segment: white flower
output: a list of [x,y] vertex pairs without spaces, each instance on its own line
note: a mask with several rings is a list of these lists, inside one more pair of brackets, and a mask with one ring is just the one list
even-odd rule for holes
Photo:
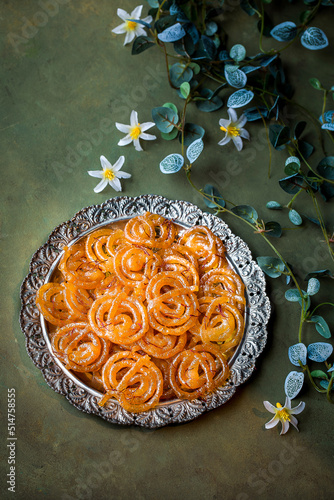
[[121,184],[119,178],[130,178],[131,174],[126,173],[120,171],[123,165],[125,160],[124,156],[120,156],[113,166],[104,156],[101,156],[100,159],[102,170],[92,171],[88,171],[88,174],[93,177],[99,178],[103,179],[99,183],[94,189],[94,193],[99,193],[106,187],[108,183],[117,191],[122,191]]
[[246,115],[241,115],[239,119],[238,119],[236,111],[232,108],[228,108],[229,120],[225,119],[220,119],[219,121],[220,129],[226,133],[224,138],[217,144],[222,145],[226,145],[232,139],[238,151],[242,151],[241,150],[243,146],[242,138],[250,140],[249,132],[242,127],[246,124],[247,120]]
[[281,435],[286,433],[288,431],[290,422],[298,431],[297,423],[298,425],[298,421],[293,415],[301,413],[305,407],[305,402],[300,402],[298,406],[294,408],[291,408],[291,402],[290,398],[286,397],[284,408],[280,403],[276,403],[276,407],[267,401],[262,402],[267,410],[275,415],[270,421],[265,424],[265,428],[268,429],[272,428],[278,424],[280,421],[282,425]]
[[[134,22],[134,20],[140,20],[140,18],[143,6],[142,5],[137,7],[129,14],[124,10],[119,8],[117,10],[117,15],[125,22],[110,31],[117,34],[122,34],[126,33],[124,44],[125,45],[133,41],[133,39],[137,36],[143,35],[146,36],[145,30],[141,24]],[[147,23],[152,23],[152,16],[149,16],[141,20]]]
[[133,141],[136,151],[142,151],[139,139],[150,140],[155,140],[156,136],[150,134],[146,134],[145,131],[154,126],[156,124],[153,122],[147,122],[140,124],[138,121],[138,116],[137,112],[133,110],[130,116],[130,125],[121,124],[116,122],[116,128],[122,132],[128,134],[118,142],[118,146],[123,146],[129,144]]

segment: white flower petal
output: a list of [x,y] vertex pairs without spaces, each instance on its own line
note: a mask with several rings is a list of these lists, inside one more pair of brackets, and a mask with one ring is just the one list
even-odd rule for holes
[[127,136],[120,140],[118,143],[119,146],[124,146],[130,144],[132,141],[133,140],[130,135],[127,135]]
[[238,151],[241,151],[243,147],[243,145],[242,140],[240,136],[232,136],[232,140],[236,147]]
[[135,37],[136,36],[134,31],[128,31],[126,34],[124,44],[125,45],[132,42]]
[[101,165],[103,169],[104,170],[108,169],[112,169],[112,166],[110,162],[102,155],[101,157],[100,155],[100,159]]
[[289,427],[289,422],[287,421],[281,421],[282,425],[282,429],[280,435],[282,435],[286,433],[288,431]]
[[124,156],[120,156],[119,158],[112,167],[112,169],[114,173],[118,171],[122,168],[123,164],[124,164],[125,158]]
[[278,416],[274,416],[270,421],[265,424],[265,428],[268,429],[272,428],[276,426],[278,424],[279,420],[277,417]]
[[151,134],[143,133],[141,133],[139,137],[142,139],[147,140],[155,140],[156,138],[156,136]]
[[123,124],[116,122],[115,125],[117,129],[124,133],[128,134],[130,132],[131,128],[131,126],[129,125]]
[[143,132],[144,132],[148,130],[150,128],[156,125],[155,124],[154,122],[145,122],[140,125],[142,133]]
[[248,139],[248,140],[250,139],[250,135],[248,131],[245,129],[241,128],[239,131],[240,137],[245,138],[243,139]]
[[237,120],[236,125],[238,128],[242,128],[247,122],[247,119],[245,115],[241,115],[239,119]]
[[229,124],[230,124],[230,120],[225,119],[221,119],[220,118],[219,123],[220,126],[225,128],[226,130]]
[[287,395],[286,397],[284,407],[285,408],[289,409],[290,411],[291,409],[291,400]]
[[139,151],[143,151],[142,147],[141,147],[139,139],[134,139],[133,142],[136,150]]
[[298,426],[297,428],[298,420],[292,415],[290,415],[290,422],[299,432]]
[[268,401],[263,401],[263,403],[265,407],[267,410],[268,411],[274,414],[276,414],[277,408],[274,406]]
[[108,184],[108,180],[106,179],[102,179],[100,183],[94,188],[94,192],[97,193],[101,192],[107,185]]
[[228,111],[227,109],[230,119],[230,121],[236,123],[238,119],[236,111],[232,108],[228,108]]
[[98,178],[103,178],[103,171],[101,170],[97,170],[99,171],[88,171],[88,174],[93,177]]
[[222,140],[218,142],[219,143],[217,144],[222,146],[228,144],[230,142],[231,138],[230,136],[226,135]]
[[111,32],[115,33],[116,34],[122,34],[126,33],[126,27],[125,23],[123,24],[122,24],[111,30]]
[[144,27],[139,24],[137,24],[138,27],[136,28],[135,33],[136,36],[146,36],[147,34],[144,28]]
[[125,21],[130,18],[130,14],[129,14],[124,10],[120,8],[117,9],[117,14],[121,19]]
[[136,7],[131,13],[131,18],[134,19],[140,19],[142,11],[143,5]]
[[120,182],[118,178],[114,178],[114,179],[109,181],[109,183],[113,189],[115,189],[117,191],[122,191],[121,183]]
[[130,117],[130,124],[131,128],[139,126],[138,125],[138,113],[134,110],[132,110]]
[[305,404],[304,402],[300,402],[297,407],[294,408],[290,410],[290,414],[292,415],[296,414],[300,414],[304,409],[305,408]]
[[117,172],[115,172],[116,177],[119,178],[130,178],[131,176],[131,174],[121,171]]

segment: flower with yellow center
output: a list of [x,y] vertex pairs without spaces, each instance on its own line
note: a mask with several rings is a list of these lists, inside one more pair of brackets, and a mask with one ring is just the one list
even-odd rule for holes
[[[146,36],[146,32],[142,25],[134,21],[141,20],[140,18],[143,6],[142,5],[137,7],[129,15],[125,10],[121,9],[117,9],[117,14],[124,22],[117,27],[111,30],[113,33],[120,34],[126,34],[125,38],[124,45],[132,42],[135,37],[141,35]],[[152,20],[152,16],[148,16],[141,21],[151,24]]]
[[300,401],[299,405],[294,408],[291,408],[291,402],[290,398],[286,397],[284,408],[280,403],[276,403],[276,407],[267,401],[264,401],[263,403],[266,409],[275,415],[270,421],[265,424],[265,428],[268,429],[272,428],[280,422],[282,423],[281,435],[287,432],[290,424],[294,426],[298,432],[298,426],[297,428],[298,421],[293,415],[301,413],[305,407],[305,403]]
[[103,155],[100,158],[102,170],[94,171],[88,171],[88,174],[93,177],[100,178],[101,180],[98,185],[94,188],[94,192],[99,193],[109,184],[117,191],[121,191],[122,189],[121,184],[119,178],[130,178],[131,174],[126,173],[120,171],[123,165],[125,160],[124,156],[120,156],[113,166]]
[[225,137],[217,144],[222,145],[226,145],[232,140],[236,147],[240,152],[243,146],[242,138],[249,140],[250,137],[248,131],[243,128],[247,121],[247,119],[244,114],[238,119],[236,111],[232,108],[228,108],[229,120],[225,119],[220,119],[219,121],[220,129],[225,133]]
[[129,145],[132,141],[137,151],[143,151],[139,139],[150,140],[156,139],[156,136],[149,134],[144,132],[156,124],[153,122],[138,123],[138,116],[137,112],[133,110],[130,116],[130,125],[123,124],[119,123],[115,123],[117,129],[126,134],[128,134],[118,142],[119,146]]

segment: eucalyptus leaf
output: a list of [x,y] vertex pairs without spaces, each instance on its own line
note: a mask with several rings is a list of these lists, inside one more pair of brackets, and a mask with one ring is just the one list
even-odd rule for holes
[[295,371],[291,371],[288,375],[285,380],[285,382],[284,387],[286,396],[290,398],[291,400],[293,399],[298,395],[302,388],[304,381],[304,373]]
[[[186,123],[184,129],[184,146],[188,146],[193,142],[198,139],[202,138],[204,136],[205,132],[204,128],[198,125],[190,123]],[[179,140],[181,143],[182,138],[180,133]]]
[[252,223],[256,222],[258,219],[258,215],[256,210],[252,207],[248,205],[240,205],[233,207],[231,210],[232,212],[240,217],[245,220]]
[[290,362],[294,365],[298,367],[300,367],[299,361],[301,361],[302,365],[306,366],[307,350],[306,346],[302,343],[298,343],[289,347],[288,351],[288,355]]
[[206,23],[205,30],[205,35],[208,36],[212,36],[217,32],[218,28],[218,27],[217,23],[213,21],[210,21]]
[[261,257],[261,256],[256,259],[259,266],[267,275],[273,278],[276,278],[280,276],[285,269],[285,266],[283,262],[279,258],[275,257]]
[[141,53],[153,46],[155,44],[149,37],[145,36],[138,36],[134,41],[132,47],[132,55],[136,55]]
[[294,132],[294,137],[295,139],[299,139],[305,128],[307,123],[304,121],[300,121],[295,125]]
[[179,130],[178,129],[174,127],[172,131],[169,133],[165,133],[161,132],[161,137],[165,140],[170,141],[168,140],[172,140],[176,138],[179,132]]
[[299,149],[301,154],[303,157],[303,158],[307,159],[310,157],[314,150],[314,146],[306,141],[298,141],[298,149]]
[[[221,207],[224,208],[225,206],[225,202],[222,196],[216,187],[210,184],[206,184],[203,190],[205,194],[210,195],[208,196],[213,197],[214,201]],[[217,209],[217,205],[214,203],[205,198],[204,197],[204,202],[208,207],[213,209]]]
[[286,21],[276,26],[272,29],[270,33],[272,37],[281,42],[284,42],[289,41],[295,38],[297,34],[297,27],[295,23],[288,21]]
[[190,82],[193,76],[193,72],[192,69],[183,63],[182,63],[176,62],[178,63],[173,64],[171,68],[170,69],[170,76],[172,84],[177,88],[181,88],[180,87],[183,82]]
[[334,156],[329,156],[324,158],[318,163],[317,170],[321,176],[325,178],[330,180],[334,180]]
[[315,323],[315,325],[317,332],[325,338],[327,339],[331,337],[331,333],[329,327],[327,323],[323,317],[318,315],[313,315],[310,319],[311,322]]
[[176,41],[182,38],[186,35],[186,33],[184,29],[180,23],[176,23],[176,24],[167,28],[163,31],[157,35],[159,39],[160,40],[165,43],[172,42]]
[[239,62],[245,59],[246,55],[246,50],[244,46],[240,44],[237,44],[233,46],[230,51],[230,56],[234,61]]
[[282,229],[280,224],[278,222],[274,221],[270,221],[265,223],[265,230],[267,235],[273,237],[277,237],[277,238],[281,237],[282,233]]
[[331,355],[333,351],[333,347],[331,344],[322,342],[318,342],[309,345],[307,351],[308,349],[308,355],[309,359],[310,359],[317,362],[322,362],[327,360]]
[[285,178],[279,180],[279,184],[282,189],[286,192],[290,194],[295,194],[300,191],[301,188],[303,184],[304,180],[302,176],[297,174],[298,175],[292,175]]
[[[320,385],[326,390],[327,390],[329,385],[329,381],[322,380],[321,382],[320,380]],[[334,391],[334,385],[333,383],[331,390]]]
[[205,100],[200,100],[196,101],[196,105],[199,110],[206,112],[211,112],[215,111],[219,109],[223,106],[223,102],[221,98],[218,96],[213,97],[213,91],[209,89],[205,88],[201,90],[201,96],[205,98]]
[[302,35],[300,40],[302,45],[306,48],[310,50],[319,50],[324,48],[328,46],[328,40],[326,34],[320,29],[316,27],[308,27]]
[[169,27],[173,26],[176,22],[177,18],[177,14],[173,14],[175,15],[168,15],[160,18],[155,22],[154,27],[157,31],[159,33],[163,32],[163,31]]
[[285,292],[285,299],[291,302],[298,302],[300,299],[301,298],[300,293],[298,289],[290,289]]
[[170,133],[173,129],[176,124],[177,126],[178,117],[174,110],[167,107],[159,107],[153,108],[152,113],[152,117],[157,127],[161,132],[166,133]]
[[278,124],[274,124],[269,126],[269,138],[271,143],[275,149],[277,149],[281,146],[289,142],[290,140],[290,131],[289,127],[283,126]]
[[310,80],[309,78],[309,83],[310,83],[312,87],[318,90],[323,90],[323,88],[321,82],[316,78],[311,78]]
[[182,167],[184,163],[184,160],[181,154],[171,154],[166,157],[160,162],[160,169],[162,173],[167,174],[172,174],[178,172]]
[[287,175],[292,175],[298,173],[300,169],[300,165],[301,166],[299,158],[295,157],[296,156],[292,156],[288,158],[285,163],[285,168],[284,170]]
[[254,94],[251,90],[242,89],[235,92],[231,95],[229,97],[227,102],[227,106],[231,108],[237,108],[242,107],[248,104],[254,98]]
[[259,120],[268,117],[269,112],[267,108],[264,106],[257,106],[259,107],[254,107],[246,109],[243,112],[246,117],[248,122]]
[[190,144],[190,145],[187,149],[186,154],[188,159],[191,164],[195,162],[196,160],[200,155],[203,150],[204,146],[203,140],[200,138]]
[[241,70],[237,69],[234,68],[229,65],[226,65],[224,70],[224,74],[227,81],[230,86],[241,89],[241,88],[246,87],[245,86],[247,82],[247,77],[245,73]]
[[321,379],[328,380],[327,374],[321,370],[314,370],[311,372],[311,376],[314,378],[318,378]]
[[173,110],[176,115],[178,115],[178,111],[177,106],[170,102],[166,102],[168,103],[163,104],[163,107],[169,108],[169,109]]
[[250,16],[252,16],[257,13],[257,8],[256,4],[254,0],[240,0],[240,7]]
[[189,83],[187,82],[183,82],[180,87],[181,94],[182,94],[184,98],[187,98],[189,96],[191,88]]
[[267,202],[266,206],[268,209],[277,210],[282,210],[283,208],[283,206],[279,203],[275,201],[271,201]]
[[320,270],[311,272],[306,275],[305,280],[308,280],[313,277],[329,277],[333,278],[334,276],[330,269],[326,269],[324,270]]
[[296,210],[292,209],[291,208],[288,215],[290,220],[293,224],[298,226],[302,224],[303,221],[301,216],[300,215]]
[[310,278],[308,282],[307,290],[307,294],[311,296],[312,296],[318,293],[320,289],[320,283],[318,279],[316,278]]

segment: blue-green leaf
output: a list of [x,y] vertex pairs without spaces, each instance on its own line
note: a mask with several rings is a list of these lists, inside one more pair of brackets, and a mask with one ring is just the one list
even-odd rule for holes
[[[186,147],[196,140],[199,139],[203,138],[205,131],[201,126],[194,124],[190,123],[186,123],[184,129],[184,144]],[[182,139],[181,133],[179,136],[179,140],[181,143]]]
[[280,24],[276,26],[272,29],[270,33],[272,37],[279,41],[284,42],[289,41],[295,38],[297,34],[297,27],[295,23],[288,21]]
[[235,92],[229,97],[227,102],[227,106],[233,108],[238,108],[247,105],[252,100],[254,96],[253,92],[249,90],[242,89]]
[[218,28],[218,26],[216,22],[212,21],[206,23],[205,35],[208,36],[212,36],[217,32]]
[[160,169],[162,173],[166,174],[170,174],[178,172],[182,167],[184,163],[184,160],[181,154],[171,154],[166,157],[160,162]]
[[291,371],[288,375],[285,380],[285,382],[284,387],[286,396],[290,398],[290,399],[294,399],[299,393],[302,388],[304,381],[304,373],[295,371]]
[[282,233],[282,229],[280,224],[278,222],[274,221],[270,221],[265,223],[265,230],[267,235],[273,237],[277,237],[277,238],[281,237]]
[[157,35],[159,39],[163,42],[173,42],[178,40],[182,38],[187,34],[180,23],[178,23],[174,25],[170,27],[169,27],[162,32]]
[[275,201],[271,201],[267,202],[266,206],[268,209],[277,210],[282,210],[283,208],[283,206],[279,203]]
[[253,223],[257,221],[258,219],[258,215],[256,210],[252,207],[248,205],[240,205],[233,207],[231,210],[233,213],[246,220],[249,222]]
[[[326,390],[327,390],[329,385],[329,381],[325,380],[321,380],[323,381],[320,381],[320,385]],[[334,391],[334,385],[333,383],[331,390]]]
[[247,77],[245,73],[241,70],[237,68],[233,67],[235,66],[226,65],[224,70],[224,74],[226,79],[230,86],[241,89],[241,88],[246,87],[245,86],[247,82]]
[[294,138],[298,140],[304,130],[307,124],[306,121],[300,121],[295,125],[294,132]]
[[275,149],[279,148],[290,141],[290,131],[289,127],[283,126],[278,124],[274,124],[269,126],[269,138],[271,143]]
[[329,110],[325,112],[323,116],[321,115],[320,114],[319,120],[322,124],[323,122],[333,124],[334,120],[334,110]]
[[204,146],[203,140],[200,138],[190,144],[190,145],[187,149],[186,154],[188,159],[191,164],[194,163],[199,156],[203,150]]
[[183,82],[180,87],[180,91],[182,95],[185,99],[189,96],[191,88],[189,83],[187,82]]
[[328,41],[327,37],[324,32],[320,29],[315,27],[308,27],[304,32],[301,37],[301,42],[304,47],[310,50],[319,50],[324,48],[328,46]]
[[288,352],[288,356],[292,364],[296,366],[300,367],[299,361],[301,361],[302,365],[306,365],[307,350],[306,346],[302,343],[298,343],[289,347]]
[[298,143],[298,148],[302,156],[306,159],[310,157],[314,150],[314,146],[306,141],[303,141],[299,140]]
[[330,180],[334,180],[334,156],[330,156],[323,158],[320,162],[317,167],[317,169],[321,176],[325,178]]
[[324,269],[326,270],[320,270],[311,272],[306,275],[305,280],[308,280],[313,277],[334,277],[333,273],[328,269]]
[[301,216],[300,215],[296,210],[292,209],[291,208],[288,215],[291,222],[295,225],[301,225],[303,221]]
[[293,175],[279,180],[279,184],[282,189],[286,192],[290,194],[295,194],[300,191],[301,188],[303,184],[303,177],[300,175]]
[[317,332],[325,338],[327,339],[331,337],[331,333],[329,327],[327,323],[323,317],[318,315],[313,315],[310,319],[311,322],[315,323],[315,325]]
[[315,88],[317,90],[323,90],[323,88],[321,82],[316,78],[311,78],[310,77],[309,82],[313,88]]
[[328,380],[328,377],[326,373],[321,370],[314,370],[311,372],[311,376],[314,378],[318,378],[321,379]]
[[165,140],[170,141],[168,140],[172,140],[176,138],[179,132],[180,131],[176,128],[173,128],[172,132],[166,133],[161,132],[161,137]]
[[240,7],[250,16],[252,16],[257,13],[257,7],[254,1],[255,0],[240,0]]
[[[210,184],[206,184],[203,190],[205,194],[206,194],[213,198],[213,199],[217,204],[223,208],[225,207],[225,201],[222,196],[221,194],[216,187]],[[205,198],[204,197],[204,202],[208,207],[213,209],[217,209],[217,208],[216,204]]]
[[204,100],[200,100],[196,101],[196,104],[197,108],[204,112],[211,112],[215,111],[219,109],[223,106],[223,102],[221,98],[218,96],[213,96],[213,91],[209,89],[205,88],[201,90],[201,96],[207,98]]
[[246,50],[244,46],[240,44],[237,44],[233,46],[230,51],[230,56],[234,61],[239,62],[245,59],[246,55]]
[[321,129],[326,130],[328,130],[332,132],[334,131],[334,124],[332,123],[324,123],[321,127]]
[[264,118],[268,117],[269,112],[267,108],[263,106],[260,106],[256,107],[248,108],[244,110],[244,114],[249,122],[258,120]]
[[260,268],[269,276],[273,278],[277,278],[277,277],[281,276],[282,272],[284,271],[285,267],[284,263],[279,258],[273,257],[267,256],[269,257],[257,257],[257,262]]
[[301,298],[300,294],[298,289],[290,289],[285,292],[285,299],[291,302],[299,302],[299,301]]
[[307,290],[307,294],[311,296],[312,296],[318,293],[320,289],[320,283],[318,279],[314,278],[310,278],[308,282]]
[[300,165],[301,166],[299,158],[295,157],[296,156],[292,156],[288,158],[285,163],[285,168],[284,170],[287,175],[292,175],[298,173],[300,169]]
[[177,126],[178,117],[174,110],[167,107],[159,107],[153,108],[152,113],[152,117],[158,129],[162,132],[166,133],[170,133],[173,129],[176,124]]
[[171,68],[170,69],[170,76],[172,84],[177,88],[181,88],[180,87],[183,82],[190,82],[193,76],[193,72],[191,68],[186,65],[182,63],[176,62],[178,63],[173,64]]
[[332,353],[333,351],[333,347],[331,344],[322,342],[318,342],[309,345],[307,351],[308,349],[308,355],[309,359],[314,360],[312,361],[322,362],[327,360]]
[[168,103],[163,104],[163,108],[164,107],[171,109],[175,112],[176,115],[178,115],[178,111],[177,106],[170,102],[166,102]]
[[136,55],[139,54],[156,44],[149,37],[145,36],[138,36],[134,41],[132,47],[132,55]]

